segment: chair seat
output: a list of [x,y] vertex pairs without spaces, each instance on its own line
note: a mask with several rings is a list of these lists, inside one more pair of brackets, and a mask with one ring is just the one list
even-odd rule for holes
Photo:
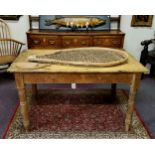
[[10,66],[7,64],[2,64],[4,65],[0,65],[0,70],[6,69]]
[[8,70],[9,65],[7,64],[3,64],[5,65],[0,65],[0,73],[6,72],[7,68]]
[[147,63],[151,63],[150,64],[155,66],[155,51],[153,50],[151,51],[149,51],[147,61],[149,62]]
[[155,66],[155,62],[148,62],[152,65]]
[[16,58],[16,56],[10,55],[6,55],[4,56],[0,56],[0,66],[1,64],[5,64],[12,63]]
[[153,50],[149,52],[148,55],[150,57],[155,58],[155,50]]

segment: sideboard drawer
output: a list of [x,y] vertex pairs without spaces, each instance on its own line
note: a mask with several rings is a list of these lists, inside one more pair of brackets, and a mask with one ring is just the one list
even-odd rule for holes
[[28,39],[28,48],[43,48],[45,45],[45,41],[46,41],[44,37],[40,36],[29,36]]
[[53,49],[52,48],[54,49],[59,47],[60,45],[60,39],[56,36],[51,36],[44,38],[46,39],[45,44],[45,48]]
[[62,31],[64,32],[56,31],[44,31],[34,30],[30,30],[27,34],[28,48],[35,49],[56,49],[65,48],[84,47],[97,46],[102,47],[121,48],[123,48],[123,43],[125,34],[120,31],[92,31],[86,32],[76,31],[68,32]]
[[122,37],[94,37],[93,41],[94,45],[94,46],[109,47],[119,48],[122,47]]
[[66,48],[71,47],[86,47],[91,46],[91,41],[90,37],[84,36],[66,36],[62,37],[62,47]]

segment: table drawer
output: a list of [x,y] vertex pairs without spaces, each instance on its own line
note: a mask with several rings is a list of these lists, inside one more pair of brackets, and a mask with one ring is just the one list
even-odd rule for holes
[[122,48],[122,38],[120,37],[98,37],[100,38],[97,37],[93,39],[93,42],[94,46],[109,47],[111,47]]
[[62,38],[62,45],[64,48],[71,47],[86,47],[91,46],[91,41],[90,37],[86,37],[76,36],[65,36],[63,37]]

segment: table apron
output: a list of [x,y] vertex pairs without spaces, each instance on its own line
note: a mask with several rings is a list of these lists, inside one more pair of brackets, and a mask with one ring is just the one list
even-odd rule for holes
[[133,76],[135,74],[140,75],[140,73],[16,73],[15,76],[21,76],[23,77],[23,81],[25,84],[29,84],[50,83],[126,83],[130,84]]
[[[132,116],[134,108],[135,102],[135,98],[137,90],[139,86],[140,81],[141,73],[92,73],[15,73],[16,85],[18,90],[20,101],[21,108],[21,112],[23,119],[23,125],[28,132],[30,123],[29,118],[29,107],[28,103],[26,99],[26,89],[25,85],[28,84],[32,84],[33,91],[34,95],[37,93],[37,89],[36,84],[42,83],[46,84],[47,83],[112,83],[113,88],[116,89],[116,83],[128,83],[130,86],[130,91],[129,95],[128,106],[125,121],[125,131],[129,131],[132,121]],[[113,93],[116,91],[112,91]]]

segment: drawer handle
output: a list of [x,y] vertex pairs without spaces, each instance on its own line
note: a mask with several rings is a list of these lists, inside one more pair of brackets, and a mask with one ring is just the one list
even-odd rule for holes
[[74,39],[74,43],[77,43],[78,41],[78,39]]
[[86,45],[86,41],[82,41],[81,44],[82,45]]
[[118,43],[120,42],[116,41],[111,42],[115,45],[120,44]]
[[46,42],[46,38],[43,38],[43,42],[45,43]]
[[36,44],[36,45],[40,43],[40,41],[38,40],[33,40],[34,44]]
[[99,45],[101,44],[101,41],[97,41],[96,44]]
[[50,44],[53,45],[55,44],[55,41],[49,41]]
[[70,45],[70,42],[68,41],[65,42],[66,45]]

